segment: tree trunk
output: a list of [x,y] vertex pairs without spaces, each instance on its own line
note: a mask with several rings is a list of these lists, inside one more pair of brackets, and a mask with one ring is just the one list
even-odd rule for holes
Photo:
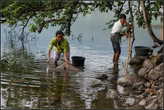
[[132,53],[133,45],[135,40],[134,31],[134,18],[132,10],[133,10],[132,7],[132,3],[131,2],[133,1],[128,0],[128,3],[130,12],[131,22],[132,28],[131,32],[127,33],[129,34],[128,39],[128,55],[125,66],[127,66],[125,68],[125,72],[128,73],[128,67],[129,61],[130,61],[132,57]]
[[149,16],[149,14],[147,10],[146,12],[145,4],[144,0],[140,0],[141,7],[143,12],[143,15],[146,26],[148,32],[150,36],[154,42],[159,42],[157,43],[162,44],[162,41],[157,38],[152,29],[152,27],[150,23],[148,22]]
[[160,33],[160,40],[162,40],[163,42],[164,38],[164,17],[162,16],[161,15],[161,20]]
[[[1,55],[1,34],[0,37],[0,61],[2,56]],[[0,34],[1,32],[1,22],[0,24]]]

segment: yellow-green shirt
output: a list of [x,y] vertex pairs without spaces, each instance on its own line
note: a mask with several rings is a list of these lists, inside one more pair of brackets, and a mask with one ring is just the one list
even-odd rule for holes
[[63,40],[60,41],[60,43],[55,39],[57,38],[54,38],[50,41],[49,48],[50,49],[54,48],[56,52],[62,53],[69,52],[69,43],[64,37]]

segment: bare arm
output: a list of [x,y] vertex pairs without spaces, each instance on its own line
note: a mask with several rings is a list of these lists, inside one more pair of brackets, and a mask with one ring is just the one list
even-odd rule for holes
[[121,36],[124,37],[122,36],[129,37],[130,31],[132,27],[131,23],[130,25],[126,20],[124,24],[125,25],[126,25],[128,29],[127,32],[122,33]]
[[64,59],[65,63],[70,64],[70,49],[69,42],[67,41],[64,48]]
[[131,26],[133,25],[129,24],[126,20],[125,24],[125,26],[126,24],[129,29],[133,27]]
[[50,61],[51,55],[51,49],[49,49],[48,52],[48,63]]
[[70,64],[70,51],[68,51],[64,53],[64,61],[68,64]]

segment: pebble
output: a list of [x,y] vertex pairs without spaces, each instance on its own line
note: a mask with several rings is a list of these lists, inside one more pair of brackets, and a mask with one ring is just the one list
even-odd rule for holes
[[125,103],[131,106],[135,104],[135,98],[130,97],[128,98],[127,98]]
[[142,99],[139,103],[140,106],[145,106],[146,104],[146,100],[144,99]]
[[117,88],[119,94],[124,95],[128,95],[129,94],[129,90],[128,92],[123,86],[118,85]]
[[108,98],[116,99],[118,96],[118,95],[117,91],[113,89],[109,89],[106,96]]

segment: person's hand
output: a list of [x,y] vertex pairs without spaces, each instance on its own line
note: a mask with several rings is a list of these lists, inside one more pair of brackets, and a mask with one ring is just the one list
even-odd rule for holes
[[64,67],[65,69],[69,69],[69,65],[68,62],[64,62]]
[[70,65],[72,63],[68,60],[64,62],[67,64]]
[[48,58],[47,63],[50,63],[50,58]]

